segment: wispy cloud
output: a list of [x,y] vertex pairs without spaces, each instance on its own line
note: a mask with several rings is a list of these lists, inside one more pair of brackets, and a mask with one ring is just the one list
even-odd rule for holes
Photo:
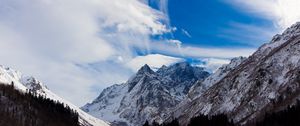
[[284,29],[297,22],[300,21],[300,12],[299,14],[300,8],[299,9],[300,4],[300,0],[224,0],[233,5],[234,5],[240,9],[260,17],[274,21],[274,25],[275,23],[280,29]]
[[227,27],[222,28],[220,31],[219,37],[228,39],[233,41],[234,42],[242,43],[242,44],[255,47],[259,46],[263,43],[265,43],[271,40],[272,36],[274,36],[277,32],[278,34],[278,29],[277,29],[272,26],[261,26],[250,24],[241,23],[235,22],[230,22]]
[[170,25],[169,22],[170,24],[169,20],[169,16],[168,15],[169,11],[168,6],[169,0],[146,0],[149,2],[155,3],[158,8],[157,9],[159,10],[167,17],[165,21],[167,22],[164,22],[168,24],[166,25]]
[[182,33],[187,36],[187,37],[192,38],[192,37],[189,32],[184,29],[181,29]]

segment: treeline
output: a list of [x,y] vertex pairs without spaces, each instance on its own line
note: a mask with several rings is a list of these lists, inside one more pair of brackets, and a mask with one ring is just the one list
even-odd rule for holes
[[[261,121],[253,122],[247,125],[256,126],[300,126],[300,102],[299,100],[295,106],[289,107],[282,111],[276,112],[270,114],[266,114],[262,119]],[[223,114],[220,115],[212,116],[211,117],[203,115],[201,115],[191,119],[189,124],[187,125],[190,126],[232,126],[237,125],[239,124],[235,124],[227,118],[227,116]],[[176,119],[169,123],[159,124],[155,122],[154,121],[151,125],[147,120],[144,126],[180,126],[178,120]]]
[[13,83],[9,85],[0,84],[0,126],[79,126],[78,117],[78,113],[67,106],[63,104],[58,102],[42,96],[38,96],[29,92],[23,93],[15,89]]
[[256,124],[258,126],[300,126],[300,103],[299,100],[295,106],[289,107],[286,109],[285,110],[270,114],[266,114],[263,120],[264,121],[261,121]]
[[202,115],[198,116],[191,119],[189,124],[187,125],[190,126],[234,126],[234,124],[231,120],[230,122],[228,118],[226,115],[222,114],[218,115],[210,116]]
[[[213,116],[200,115],[191,119],[188,125],[189,126],[234,126],[233,122],[228,119],[226,115],[222,114]],[[148,121],[143,125],[146,126],[180,126],[178,120],[176,119],[169,123],[165,123],[161,124],[161,125],[155,122],[154,122],[150,125]]]

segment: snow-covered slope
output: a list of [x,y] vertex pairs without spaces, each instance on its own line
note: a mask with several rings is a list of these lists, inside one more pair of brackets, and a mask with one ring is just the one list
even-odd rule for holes
[[218,68],[218,70],[212,74],[203,81],[199,81],[195,84],[193,85],[189,91],[187,99],[188,97],[189,101],[190,99],[194,99],[198,97],[205,91],[210,88],[213,84],[215,84],[222,79],[231,71],[237,67],[239,65],[247,58],[245,57],[235,57],[237,58],[233,58],[229,64],[224,64],[222,67]]
[[55,101],[58,101],[67,105],[71,108],[77,111],[79,115],[79,122],[84,126],[108,126],[109,124],[103,121],[91,116],[80,109],[76,106],[69,102],[61,98],[52,92],[44,85],[40,82],[34,78],[29,76],[24,75],[18,71],[16,71],[10,68],[2,66],[0,66],[0,83],[9,84],[14,84],[15,87],[19,90],[24,92],[29,91],[30,91],[39,95],[42,95]]
[[172,116],[166,121],[169,121],[173,118],[178,118],[181,124],[186,125],[190,118],[199,114],[206,114],[211,115],[223,113],[227,114],[235,123],[242,124],[247,124],[249,121],[258,119],[267,112],[276,111],[280,110],[290,105],[295,103],[296,100],[300,98],[300,22],[285,30],[283,34],[274,36],[271,42],[263,45],[251,56],[235,68],[227,73],[221,80],[217,81],[207,90],[200,94],[199,96],[179,107],[171,114]]
[[198,80],[202,80],[207,77],[209,73],[198,67],[194,67],[187,63],[183,62],[172,65],[168,67],[164,66],[157,70],[156,72],[152,71],[148,65],[143,66],[136,74],[129,79],[126,83],[118,85],[114,85],[106,89],[91,103],[85,105],[82,109],[92,115],[101,119],[109,121],[117,125],[142,125],[146,120],[153,121],[162,122],[166,115],[167,111],[171,108],[177,105],[186,95],[190,87]]

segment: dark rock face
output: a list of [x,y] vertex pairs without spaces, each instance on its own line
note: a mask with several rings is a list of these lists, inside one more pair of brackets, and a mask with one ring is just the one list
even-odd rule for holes
[[158,71],[154,72],[148,65],[144,65],[138,72],[125,83],[120,85],[115,85],[108,88],[103,91],[97,99],[96,99],[90,104],[85,105],[82,109],[91,114],[99,118],[107,120],[111,122],[126,122],[130,125],[142,125],[146,120],[153,121],[161,122],[166,116],[167,111],[172,108],[176,106],[186,95],[191,86],[198,80],[202,80],[209,76],[209,73],[202,68],[192,66],[188,63],[184,62],[182,63],[178,63],[168,67],[163,65]]
[[162,78],[167,79],[174,81],[174,85],[170,85],[173,87],[181,88],[179,87],[183,85],[185,86],[185,87],[182,93],[186,95],[192,85],[198,80],[202,81],[204,79],[210,75],[209,73],[204,70],[204,68],[196,67],[192,67],[189,63],[185,62],[181,62],[183,63],[178,63],[168,68],[161,68],[164,70],[158,70],[157,72]]
[[32,92],[40,93],[44,93],[46,92],[42,89],[47,87],[44,86],[44,88],[41,83],[39,81],[32,77],[27,77],[29,78],[25,78],[21,81],[23,81],[24,85],[25,86]]

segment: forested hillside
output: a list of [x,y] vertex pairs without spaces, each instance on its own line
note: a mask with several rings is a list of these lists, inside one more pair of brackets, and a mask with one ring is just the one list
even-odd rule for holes
[[78,113],[63,104],[49,99],[42,96],[38,96],[27,91],[27,93],[22,93],[14,88],[13,82],[11,85],[0,84],[0,126],[79,126],[78,119]]

